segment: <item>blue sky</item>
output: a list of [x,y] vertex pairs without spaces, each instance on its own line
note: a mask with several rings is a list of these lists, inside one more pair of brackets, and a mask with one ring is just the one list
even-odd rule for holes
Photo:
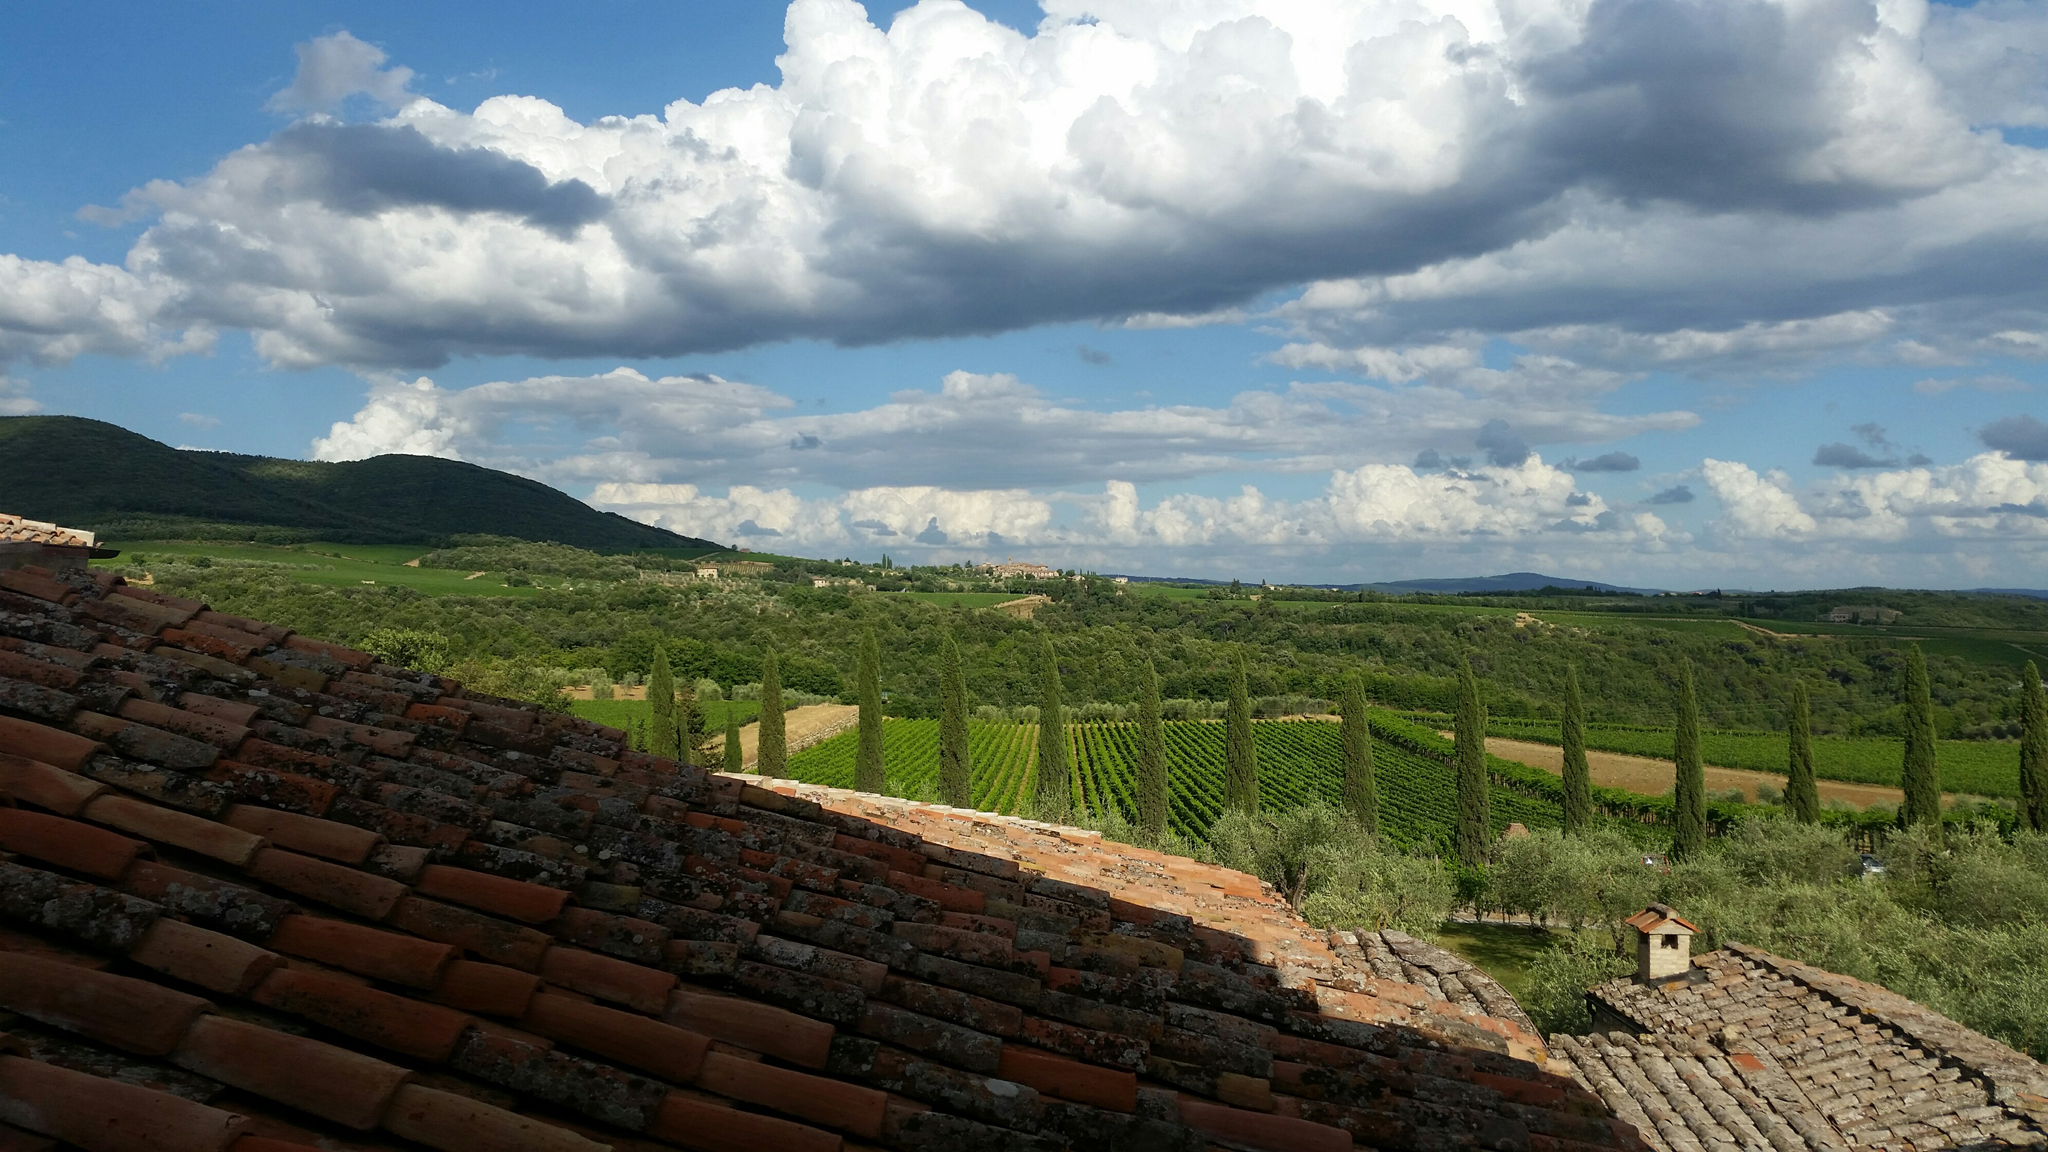
[[962,559],[1017,555],[1108,570],[1326,581],[1526,569],[1658,586],[2034,585],[2048,539],[2048,305],[2038,273],[2048,232],[2048,20],[2040,3],[1695,6],[1675,0],[1498,6],[1471,0],[1308,6],[1241,0],[857,7],[839,0],[792,4],[393,5],[24,6],[0,20],[0,414],[85,414],[190,447],[333,459],[404,450],[459,457],[536,476],[600,505],[697,535],[810,554]]

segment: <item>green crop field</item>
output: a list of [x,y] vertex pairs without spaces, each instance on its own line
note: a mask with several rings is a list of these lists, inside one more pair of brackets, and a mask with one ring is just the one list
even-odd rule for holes
[[[636,723],[645,724],[651,716],[651,707],[646,700],[573,700],[570,705],[572,713],[582,718],[623,730]],[[722,733],[729,712],[736,712],[742,725],[753,723],[758,718],[759,706],[756,701],[707,701],[698,705],[705,715],[707,730],[715,734]]]
[[1620,613],[1585,613],[1538,611],[1534,615],[1545,623],[1563,627],[1575,627],[1607,631],[1628,627],[1635,627],[1729,640],[1744,639],[1750,634],[1734,620],[1646,616]]
[[[2009,798],[2018,796],[2018,742],[1942,740],[1936,748],[1944,791]],[[1817,778],[1898,787],[1903,760],[1903,741],[1882,737],[1821,737],[1812,740]],[[1708,731],[1701,736],[1703,761],[1716,766],[1785,774],[1789,757],[1788,739],[1784,733]],[[1672,729],[1590,725],[1586,729],[1587,748],[1664,759],[1672,758],[1674,737]],[[1561,738],[1555,721],[1489,718],[1488,735],[1557,745]],[[1448,718],[1440,717],[1426,721],[1448,723]]]
[[[1451,768],[1382,740],[1374,746],[1382,832],[1403,847],[1447,844],[1456,818],[1456,783]],[[1255,722],[1263,805],[1278,810],[1318,797],[1336,804],[1341,798],[1339,725],[1317,721]],[[1170,826],[1184,836],[1203,836],[1222,811],[1225,725],[1197,722],[1166,722]],[[1102,723],[1068,725],[1075,804],[1101,813],[1113,806],[1135,820],[1135,724]],[[1037,725],[972,722],[970,732],[974,805],[979,809],[1016,814],[1023,805],[1036,758]],[[936,791],[938,721],[891,719],[884,724],[884,760],[891,792],[920,799]],[[852,786],[856,735],[850,731],[790,757],[790,774],[803,781],[840,787]],[[1562,821],[1556,804],[1497,787],[1491,798],[1495,831],[1514,821],[1532,827],[1555,827]]]
[[217,563],[263,565],[263,569],[303,583],[336,587],[405,586],[431,596],[461,595],[511,597],[530,597],[542,586],[558,586],[564,582],[554,577],[533,577],[533,586],[507,587],[503,572],[489,572],[470,580],[469,573],[404,565],[428,550],[420,546],[317,543],[293,545],[175,541],[139,541],[108,544],[124,553],[113,561],[96,561],[97,566],[135,566],[139,556],[145,569],[159,556],[182,564],[201,557]]

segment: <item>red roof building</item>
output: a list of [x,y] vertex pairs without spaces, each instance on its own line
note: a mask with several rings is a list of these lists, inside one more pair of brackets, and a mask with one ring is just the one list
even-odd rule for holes
[[83,569],[89,559],[115,557],[119,552],[97,548],[95,533],[27,519],[12,514],[0,513],[0,569],[36,566],[54,569]]

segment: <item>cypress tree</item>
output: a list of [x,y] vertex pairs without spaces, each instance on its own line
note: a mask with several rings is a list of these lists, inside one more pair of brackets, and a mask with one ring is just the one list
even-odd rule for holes
[[2030,660],[2023,669],[2022,730],[2020,753],[2021,816],[2024,823],[2036,832],[2048,832],[2048,697],[2035,664]]
[[743,750],[741,746],[741,727],[737,719],[738,711],[728,702],[724,735],[722,745],[723,771],[736,774],[744,771]]
[[1344,807],[1369,834],[1377,835],[1377,805],[1372,740],[1361,679],[1355,673],[1346,677],[1340,703],[1340,739],[1343,767],[1342,790]]
[[1138,740],[1136,764],[1139,827],[1156,836],[1163,833],[1167,827],[1168,804],[1168,784],[1157,674],[1150,658],[1144,660],[1140,673],[1140,692],[1138,704]]
[[1794,819],[1803,823],[1818,823],[1820,816],[1820,804],[1814,770],[1811,745],[1809,692],[1804,682],[1795,682],[1788,719],[1789,764],[1785,797],[1787,806]]
[[1681,860],[1693,858],[1703,849],[1706,836],[1706,806],[1704,772],[1699,743],[1699,720],[1691,662],[1680,661],[1677,695],[1677,725],[1674,741],[1675,793],[1673,857]]
[[966,809],[972,806],[967,700],[961,654],[955,637],[949,629],[942,634],[940,678],[941,711],[939,731],[939,784],[942,803]]
[[763,777],[783,777],[787,770],[786,729],[778,665],[775,654],[772,650],[763,654],[760,707],[758,721],[757,772]]
[[706,769],[714,767],[705,715],[697,700],[694,682],[685,680],[678,684],[676,691],[675,724],[679,748],[676,759]]
[[1235,660],[1226,714],[1226,807],[1253,815],[1259,812],[1260,790],[1255,747],[1253,741],[1245,659],[1240,651]]
[[681,759],[676,720],[676,692],[670,666],[664,649],[657,648],[653,668],[648,678],[646,697],[650,705],[650,717],[647,730],[647,751],[651,754],[674,759]]
[[1903,803],[1900,817],[1905,824],[1932,824],[1938,833],[1940,827],[1940,785],[1936,758],[1934,721],[1929,680],[1923,654],[1917,644],[1908,649],[1905,673],[1905,744],[1902,777]]
[[1059,823],[1069,818],[1072,810],[1072,794],[1065,736],[1062,693],[1057,660],[1049,635],[1042,634],[1040,719],[1036,771],[1033,783],[1033,803],[1039,818]]
[[1458,810],[1455,848],[1459,860],[1469,868],[1484,865],[1488,855],[1490,818],[1489,780],[1485,762],[1484,736],[1486,719],[1476,679],[1468,662],[1461,666],[1455,728]]
[[862,792],[881,793],[886,783],[883,749],[883,714],[879,675],[879,644],[871,627],[863,632],[858,651],[857,675],[858,727],[855,766],[855,789]]
[[1583,704],[1575,667],[1568,665],[1566,671],[1565,696],[1561,727],[1563,764],[1562,775],[1564,798],[1564,828],[1567,834],[1577,834],[1586,830],[1592,819],[1591,781],[1585,746]]

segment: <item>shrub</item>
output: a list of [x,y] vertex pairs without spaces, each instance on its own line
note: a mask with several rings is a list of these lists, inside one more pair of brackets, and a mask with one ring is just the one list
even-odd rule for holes
[[1457,900],[1455,879],[1435,856],[1400,853],[1369,835],[1355,819],[1328,803],[1313,801],[1272,815],[1255,816],[1236,809],[1225,813],[1210,830],[1209,845],[1216,862],[1262,878],[1292,902],[1309,922],[1319,928],[1373,930],[1392,928],[1424,935],[1435,932]]
[[446,670],[451,660],[447,639],[439,633],[412,629],[387,627],[373,630],[362,640],[362,648],[384,663],[431,674],[438,674]]
[[1527,989],[1521,1001],[1540,1035],[1587,1033],[1591,1023],[1586,1001],[1586,990],[1634,971],[1635,963],[1631,951],[1617,946],[1611,933],[1595,930],[1582,930],[1565,934],[1530,965]]

